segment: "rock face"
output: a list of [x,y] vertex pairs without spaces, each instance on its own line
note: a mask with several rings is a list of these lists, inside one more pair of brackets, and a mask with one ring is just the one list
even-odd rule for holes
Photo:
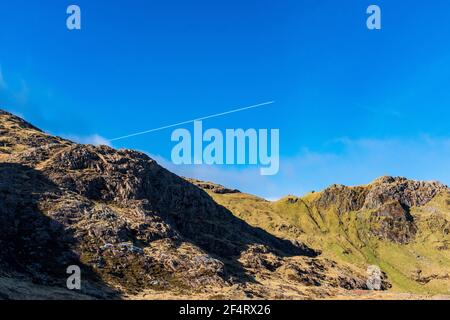
[[371,214],[369,223],[372,234],[381,239],[388,240],[396,243],[405,244],[411,241],[416,234],[417,228],[411,215],[408,208],[396,201],[392,201],[382,205]]
[[365,199],[364,207],[370,209],[376,208],[392,200],[397,201],[402,205],[409,208],[424,205],[430,201],[440,192],[449,191],[448,187],[438,182],[413,181],[402,177],[383,177],[374,181],[371,185],[370,190]]
[[209,182],[199,181],[201,180],[187,178],[188,181],[202,189],[213,192],[213,193],[218,194],[232,194],[241,193],[239,190],[235,189],[230,189],[218,184],[216,184]]
[[340,213],[365,210],[372,212],[370,219],[371,232],[380,238],[403,244],[407,243],[414,238],[417,228],[410,213],[410,208],[423,206],[432,200],[437,194],[450,191],[448,187],[438,182],[413,181],[402,177],[390,177],[386,176],[378,179],[366,186],[354,187],[348,187],[340,185],[334,185],[326,189],[315,203],[318,208],[328,208],[333,207]]
[[[400,245],[412,242],[418,233],[417,223],[410,209],[427,204],[438,194],[450,190],[438,182],[418,182],[401,178],[383,177],[368,185],[359,187],[332,186],[308,199],[290,197],[283,203],[274,204],[213,183],[181,178],[163,168],[145,154],[130,150],[118,150],[105,146],[80,145],[45,133],[20,118],[0,110],[0,297],[27,297],[24,292],[34,292],[33,297],[74,297],[65,290],[67,266],[76,265],[82,268],[83,282],[80,298],[119,298],[137,295],[151,298],[161,293],[171,297],[191,295],[230,298],[270,298],[274,299],[327,297],[347,290],[367,289],[365,268],[337,262],[306,244],[311,236],[323,243],[320,237],[329,229],[344,230],[346,234],[330,237],[335,241],[343,239],[345,251],[361,251],[364,244],[353,243],[351,237],[362,238],[358,230],[349,234],[346,223],[362,212],[367,213],[368,231],[374,237]],[[440,215],[441,220],[429,219],[422,222],[430,225],[445,238],[449,229],[446,216]],[[236,205],[220,205],[216,199],[236,199]],[[390,289],[389,278],[383,273],[381,289]],[[449,244],[443,240],[435,244],[444,252]],[[275,225],[275,219],[287,213],[286,219]],[[300,210],[291,221],[290,210]],[[258,224],[268,218],[267,228]],[[247,200],[241,215],[238,209]],[[248,221],[253,211],[257,217]],[[283,232],[300,237],[284,236]],[[440,275],[429,280],[446,278]],[[311,225],[312,235],[306,234]],[[20,292],[14,287],[27,288]],[[331,226],[336,222],[340,225],[335,228]],[[273,228],[278,236],[271,234]]]
[[[276,275],[277,270],[288,263],[301,269],[302,259],[312,259],[318,264],[324,263],[317,257],[318,253],[305,245],[278,238],[237,218],[229,211],[215,202],[204,190],[164,169],[145,154],[130,150],[116,150],[106,146],[79,145],[70,141],[50,136],[19,118],[1,110],[0,115],[0,264],[0,275],[24,278],[41,285],[65,287],[66,267],[79,264],[83,271],[83,294],[99,297],[133,294],[147,290],[173,292],[179,290],[194,292],[216,288],[225,288],[238,284],[246,286],[255,282],[255,276],[263,270],[269,278],[285,277],[284,273]],[[345,282],[345,287],[364,287],[364,278],[354,272],[355,281]],[[222,194],[237,192],[214,184],[212,189]],[[327,285],[331,280],[325,274],[311,283]],[[277,262],[273,264],[257,261],[266,261],[260,256],[268,254]],[[256,285],[254,292],[263,290]],[[256,246],[265,250],[252,250]]]
[[402,177],[390,177],[386,176],[378,179],[367,186],[353,187],[348,187],[341,185],[333,185],[325,190],[318,201],[319,205],[326,207],[331,205],[335,206],[344,212],[349,211],[357,211],[363,209],[376,209],[391,201],[396,201],[400,204],[406,207],[421,206],[429,202],[437,194],[444,191],[449,191],[448,187],[438,182],[430,182],[409,180]]

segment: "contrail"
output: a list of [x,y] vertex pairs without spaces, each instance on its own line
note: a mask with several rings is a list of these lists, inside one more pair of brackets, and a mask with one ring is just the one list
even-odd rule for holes
[[250,106],[236,109],[229,111],[212,115],[207,116],[199,118],[178,123],[169,125],[140,132],[108,140],[109,141],[111,142],[128,138],[158,131],[186,124],[192,123],[196,121],[199,121],[217,117],[226,115],[246,110],[260,107],[268,105],[275,103],[275,101],[269,101],[267,102],[266,102]]

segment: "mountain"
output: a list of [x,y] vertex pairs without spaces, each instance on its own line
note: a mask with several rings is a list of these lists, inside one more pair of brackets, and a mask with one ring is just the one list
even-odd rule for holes
[[437,295],[448,295],[450,291],[450,189],[438,182],[420,182],[398,177],[383,177],[365,186],[350,187],[334,185],[321,192],[314,192],[302,197],[289,196],[275,202],[269,202],[254,196],[240,193],[218,194],[207,190],[216,201],[253,226],[261,228],[281,238],[294,239],[321,252],[321,256],[331,259],[339,263],[348,263],[355,267],[365,269],[369,265],[379,266],[386,274],[391,286],[390,292],[404,292],[430,296]]
[[[449,294],[449,238],[450,202],[449,189],[441,184],[386,177],[362,187],[333,186],[322,192],[310,194],[302,198],[289,197],[273,203],[216,184],[182,178],[166,170],[145,154],[130,150],[118,150],[105,146],[82,145],[49,135],[18,117],[0,110],[0,299],[42,298],[49,299],[155,299],[199,298],[218,299],[241,298],[303,299],[372,296],[376,294],[367,290],[367,267],[372,264],[381,266],[382,290],[426,295]],[[81,267],[82,287],[79,292],[66,289],[67,268],[73,265]]]

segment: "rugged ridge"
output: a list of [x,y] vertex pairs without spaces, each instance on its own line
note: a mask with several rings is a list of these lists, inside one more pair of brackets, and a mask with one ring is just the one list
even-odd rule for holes
[[321,256],[330,258],[339,263],[349,263],[356,267],[366,269],[368,265],[375,265],[385,272],[389,280],[393,285],[392,291],[431,295],[438,294],[448,294],[450,287],[450,188],[440,183],[409,180],[402,177],[382,177],[367,185],[351,187],[340,185],[334,185],[320,192],[313,192],[302,197],[290,196],[275,202],[270,202],[250,195],[240,194],[221,195],[209,192],[215,200],[231,210],[234,214],[253,225],[264,229],[280,237],[303,243],[322,252]]
[[351,187],[340,185],[333,185],[323,191],[319,200],[318,204],[325,207],[331,205],[335,205],[342,211],[357,211],[363,209],[376,209],[391,201],[396,201],[401,205],[406,207],[423,206],[429,202],[439,193],[445,191],[449,191],[449,188],[441,183],[433,181],[421,181],[409,180],[403,177],[395,177],[385,176],[377,179],[367,186]]
[[321,193],[319,198],[313,204],[323,210],[334,208],[339,213],[364,210],[373,212],[370,216],[371,231],[380,238],[389,240],[400,243],[407,243],[413,239],[417,230],[410,212],[411,207],[420,207],[426,205],[438,194],[450,191],[449,188],[441,183],[433,181],[430,182],[409,180],[403,177],[394,177],[386,176],[377,179],[367,186],[352,187],[348,187],[340,185],[334,185],[326,189]]
[[[180,294],[206,294],[208,298],[216,295],[225,297],[300,298],[329,295],[334,291],[366,288],[364,271],[345,264],[338,264],[329,259],[320,257],[319,252],[299,241],[275,236],[265,230],[249,224],[218,203],[201,188],[163,168],[145,154],[130,150],[118,150],[105,146],[80,145],[67,140],[51,136],[12,114],[0,110],[0,290],[4,296],[13,298],[22,295],[7,285],[12,280],[22,283],[33,283],[31,293],[39,286],[45,288],[34,295],[58,296],[64,287],[67,266],[77,264],[83,269],[83,294],[88,297],[126,297],[137,294],[152,297],[162,292],[173,298]],[[209,190],[221,194],[240,194],[217,185]],[[388,281],[383,281],[383,288],[388,288]]]

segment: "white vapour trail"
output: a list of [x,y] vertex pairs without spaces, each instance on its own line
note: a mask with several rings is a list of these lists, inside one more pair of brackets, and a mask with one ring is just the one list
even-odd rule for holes
[[222,116],[251,109],[257,108],[275,103],[275,101],[269,101],[263,103],[236,109],[220,113],[202,117],[195,119],[189,120],[174,124],[172,124],[161,127],[148,130],[131,134],[107,140],[111,142],[128,138],[132,137],[146,134],[178,126],[208,119]]

